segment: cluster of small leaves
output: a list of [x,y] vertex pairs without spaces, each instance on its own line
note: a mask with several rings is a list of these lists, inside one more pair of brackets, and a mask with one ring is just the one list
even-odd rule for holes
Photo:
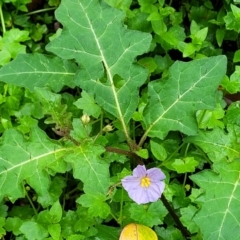
[[[238,201],[239,197],[240,166],[239,161],[240,105],[231,95],[240,92],[238,39],[240,16],[240,7],[237,1],[226,0],[222,1],[197,0],[180,1],[148,0],[81,0],[63,1],[49,0],[41,11],[32,10],[28,0],[5,1],[1,3],[2,34],[0,48],[0,106],[1,110],[0,127],[1,136],[0,143],[0,239],[104,239],[119,239],[122,228],[131,223],[141,224],[153,229],[160,239],[238,239],[240,222]],[[159,167],[166,175],[166,186],[162,200],[144,205],[136,205],[120,185],[121,178],[131,174],[132,169],[139,163],[150,167]],[[61,28],[56,34],[53,25],[55,21]],[[54,16],[52,10],[58,6]]]
[[[44,5],[43,1],[17,0],[2,0],[0,6],[1,29],[2,35],[0,38],[0,66],[4,66],[21,54],[24,54],[28,52],[45,52],[45,46],[55,31],[54,24],[56,21],[52,11],[59,5],[59,0],[50,1],[46,4],[44,9],[41,9]],[[21,109],[25,102],[29,102],[29,98],[25,96],[25,90],[15,86],[1,82],[0,87],[1,118],[0,127],[0,132],[2,133],[9,128],[16,127],[24,132],[29,132],[30,126],[37,125],[37,121],[30,117],[26,111],[30,111],[24,108],[24,114]]]

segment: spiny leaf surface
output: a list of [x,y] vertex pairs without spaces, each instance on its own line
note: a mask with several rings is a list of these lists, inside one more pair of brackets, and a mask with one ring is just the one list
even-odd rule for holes
[[76,76],[75,80],[78,85],[89,93],[94,94],[97,102],[100,105],[107,111],[119,118],[123,125],[129,121],[138,103],[138,88],[145,82],[148,73],[140,66],[132,63],[137,56],[146,52],[150,46],[151,38],[150,34],[140,32],[126,29],[123,25],[125,14],[121,11],[110,7],[102,1],[88,0],[71,0],[73,1],[63,0],[60,6],[56,11],[56,17],[63,25],[63,30],[61,35],[47,46],[47,50],[51,51],[62,58],[67,59],[75,59],[80,65],[80,69]]
[[17,130],[13,129],[6,130],[2,138],[0,149],[0,199],[6,196],[13,201],[24,196],[24,191],[23,186],[25,181],[37,192],[39,196],[47,195],[51,181],[47,169],[55,166],[53,165],[58,165],[61,158],[58,158],[59,154],[64,152],[67,150],[47,138],[46,134],[37,128],[33,128],[29,140],[25,139]]
[[228,128],[228,133],[225,133],[222,129],[218,128],[216,128],[211,131],[199,131],[198,135],[194,136],[187,137],[184,142],[192,143],[200,147],[204,152],[208,154],[208,156],[212,162],[218,162],[223,160],[228,161],[232,161],[238,159],[240,155],[240,148],[237,137],[240,131],[230,126]]
[[75,149],[74,153],[68,155],[65,159],[67,162],[71,162],[73,165],[73,174],[76,179],[80,179],[84,184],[84,191],[90,193],[103,193],[105,196],[109,187],[109,165],[99,156],[106,150],[99,146],[90,145],[86,144],[83,144],[76,149]]
[[65,85],[72,87],[74,86],[73,79],[75,74],[77,70],[75,64],[67,61],[65,61],[59,58],[36,53],[34,54],[21,54],[17,56],[17,58],[10,63],[0,69],[1,81],[12,84],[29,89],[30,91],[34,91],[34,87],[41,87],[48,86],[53,90],[57,92]]
[[145,135],[153,137],[164,138],[169,131],[180,131],[188,135],[195,135],[197,131],[197,126],[195,114],[198,109],[211,109],[215,107],[215,92],[223,77],[226,71],[226,56],[218,56],[209,58],[191,61],[192,62],[175,62],[169,70],[169,75],[167,79],[155,81],[150,83],[148,92],[149,96],[149,101],[147,106],[144,111],[144,123],[146,131]]
[[224,163],[220,163],[214,164],[215,173],[211,170],[205,170],[200,173],[194,175],[190,177],[191,179],[203,189],[205,190],[205,194],[198,199],[202,205],[199,211],[193,218],[199,227],[203,235],[203,239],[209,240],[213,239],[218,240],[238,240],[240,235],[240,206],[239,208],[240,202],[240,163],[236,161],[229,164]]

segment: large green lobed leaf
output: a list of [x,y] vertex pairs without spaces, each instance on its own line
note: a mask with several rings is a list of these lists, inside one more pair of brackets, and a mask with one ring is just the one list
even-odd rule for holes
[[109,168],[109,164],[105,160],[100,157],[103,152],[105,152],[104,148],[100,146],[91,144],[83,144],[76,148],[74,152],[65,157],[65,161],[72,163],[73,167],[73,174],[74,178],[79,179],[85,184],[83,188],[84,192],[96,194],[97,193],[101,193],[102,195],[106,195],[110,184]]
[[76,59],[80,66],[79,72],[77,73],[75,81],[80,87],[90,93],[95,95],[97,103],[120,120],[124,126],[129,121],[138,103],[138,88],[145,82],[147,75],[147,71],[133,62],[137,56],[146,52],[150,46],[151,38],[151,34],[126,29],[123,25],[125,14],[121,11],[110,7],[102,1],[90,0],[71,0],[73,1],[63,0],[60,6],[56,11],[56,17],[63,25],[63,30],[60,36],[54,40],[47,46],[47,50],[54,52],[57,55],[64,59]]
[[215,172],[209,170],[205,170],[202,172],[191,176],[191,179],[203,189],[205,190],[205,194],[198,199],[201,205],[200,209],[193,219],[199,226],[203,236],[203,239],[210,240],[214,239],[215,240],[238,240],[240,235],[240,184],[239,186],[240,178],[240,162],[233,162],[229,164],[224,163],[220,163],[214,164]]
[[196,111],[200,109],[211,109],[215,107],[216,90],[226,72],[226,56],[218,56],[187,62],[175,62],[169,70],[169,75],[167,79],[155,81],[150,83],[148,88],[149,102],[143,113],[144,114],[145,136],[157,137],[163,139],[169,131],[180,131],[188,135],[195,135],[197,132]]
[[21,133],[14,129],[10,129],[5,131],[1,141],[0,152],[0,200],[7,196],[12,201],[25,196],[24,189],[24,184],[26,183],[30,185],[37,193],[41,197],[49,194],[48,190],[51,182],[49,172],[62,169],[64,172],[66,167],[65,167],[61,157],[66,151],[66,149],[49,139],[43,131],[38,128],[33,128],[31,132],[28,140],[23,137]]
[[223,160],[226,162],[233,161],[238,159],[240,155],[240,148],[238,140],[239,130],[238,128],[234,128],[233,126],[229,125],[228,128],[228,133],[225,133],[222,129],[218,128],[213,129],[212,131],[199,131],[198,135],[194,136],[187,137],[184,142],[192,143],[195,145],[199,146],[208,156],[212,162],[218,162]]
[[10,63],[6,65],[0,69],[0,81],[13,84],[18,86],[27,88],[31,91],[33,91],[35,87],[42,87],[47,86],[51,89],[56,92],[60,91],[64,85],[72,87],[74,86],[73,79],[77,70],[77,68],[75,64],[59,58],[36,53],[34,54],[21,54],[15,59]]

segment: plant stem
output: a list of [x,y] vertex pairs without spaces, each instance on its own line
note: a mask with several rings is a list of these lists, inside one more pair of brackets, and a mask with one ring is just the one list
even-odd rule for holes
[[23,15],[23,16],[27,16],[36,14],[44,12],[51,11],[56,9],[56,7],[54,7],[50,8],[42,9],[34,11],[24,14]]
[[75,188],[70,191],[66,193],[64,194],[68,196],[69,196],[80,189],[76,188],[78,187]]
[[[147,137],[147,135],[149,131],[147,130],[143,135],[140,140],[138,145],[139,149],[144,143]],[[149,128],[149,130],[150,130],[150,129]]]
[[2,9],[2,4],[0,1],[0,15],[2,27],[3,35],[6,31],[5,22],[4,21]]
[[134,159],[138,164],[143,165],[144,165],[144,164],[141,158],[134,153],[133,152],[121,149],[112,147],[107,147],[109,146],[105,147],[105,149],[109,152],[117,153],[120,154],[125,155],[131,158],[135,158]]
[[118,223],[118,220],[115,215],[111,212],[110,213],[114,220]]
[[158,167],[165,166],[167,162],[171,159],[174,154],[180,150],[178,149],[181,149],[185,143],[184,142],[173,152],[172,153],[164,162],[158,165]]
[[[65,209],[66,199],[66,187],[63,191],[63,196],[62,207],[63,211]],[[65,181],[67,184],[68,180],[68,171],[65,175]]]
[[120,210],[119,223],[122,228],[122,218],[123,212],[122,214],[123,210],[123,189],[122,187],[122,192],[120,206]]
[[164,205],[167,209],[169,213],[172,217],[176,223],[183,236],[187,239],[190,239],[191,235],[186,228],[187,227],[184,227],[179,219],[179,218],[174,211],[172,207],[167,200],[163,194],[162,193],[161,199]]
[[33,209],[34,212],[37,217],[38,213],[31,199],[28,194],[28,190],[27,192],[23,183],[23,190],[24,188],[25,195],[27,198],[30,204]]
[[185,186],[187,178],[187,173],[184,174],[183,186]]
[[80,144],[80,143],[68,134],[66,137],[71,141],[77,146],[81,145]]
[[190,143],[188,143],[186,148],[185,151],[184,155],[186,158],[188,150],[190,145]]
[[194,144],[194,145],[196,148],[201,154],[206,161],[210,164],[212,164],[212,163],[209,159],[201,148]]
[[207,113],[207,110],[203,110],[202,115],[198,123],[198,125],[199,127],[202,123],[206,113]]
[[103,110],[101,113],[100,126],[101,132],[103,128]]
[[[184,155],[186,158],[188,150],[190,145],[190,143],[188,143],[185,150]],[[185,186],[187,178],[187,173],[185,173],[184,176],[183,186]]]

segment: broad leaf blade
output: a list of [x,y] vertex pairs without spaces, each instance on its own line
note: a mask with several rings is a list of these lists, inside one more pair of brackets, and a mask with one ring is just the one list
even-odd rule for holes
[[122,23],[125,17],[123,12],[108,6],[103,1],[87,0],[78,1],[78,0],[69,1],[64,0],[56,11],[56,18],[62,23],[64,27],[61,35],[47,46],[48,50],[53,52],[64,59],[75,59],[79,63],[81,68],[76,77],[76,83],[87,92],[95,95],[97,103],[120,120],[123,126],[129,121],[138,103],[138,88],[145,82],[147,75],[147,71],[138,65],[132,63],[138,55],[142,54],[148,50],[151,40],[151,35],[149,34],[126,29]]
[[198,109],[211,109],[215,107],[215,92],[223,77],[226,71],[226,56],[218,56],[209,58],[191,61],[192,62],[175,62],[169,70],[169,75],[168,79],[153,82],[149,84],[149,102],[144,112],[144,123],[146,131],[145,135],[156,137],[163,139],[169,131],[180,131],[188,135],[194,135],[197,131],[197,126],[195,114]]
[[97,236],[93,238],[93,240],[97,240],[101,239],[108,240],[118,240],[119,238],[120,232],[119,228],[115,227],[108,226],[104,225],[95,225],[95,226],[98,231],[98,232]]
[[84,184],[84,191],[90,193],[101,193],[104,195],[106,195],[110,183],[109,170],[109,166],[100,156],[105,150],[104,148],[90,144],[83,144],[76,149],[75,149],[74,153],[68,155],[64,160],[73,164],[73,174],[76,179],[80,179]]
[[0,148],[0,199],[6,196],[13,201],[24,196],[23,185],[25,181],[41,196],[48,194],[48,189],[51,183],[47,169],[52,167],[61,163],[59,154],[64,153],[66,150],[47,138],[46,134],[36,127],[31,132],[29,140],[27,140],[17,131],[13,129],[6,130],[2,138],[2,142]]
[[240,147],[238,142],[237,135],[239,134],[239,130],[237,131],[232,127],[228,126],[228,133],[225,133],[222,129],[218,128],[213,129],[212,131],[199,131],[198,135],[194,136],[187,137],[184,142],[191,143],[192,143],[200,147],[208,156],[212,162],[218,162],[224,160],[225,162],[237,160],[239,158],[240,154]]
[[104,219],[107,218],[107,217],[111,212],[109,205],[105,202],[107,197],[97,192],[94,193],[81,195],[79,199],[77,199],[77,203],[81,204],[84,207],[89,208],[88,211],[89,216],[100,217]]
[[60,91],[63,86],[66,85],[72,87],[74,86],[73,79],[75,75],[76,71],[76,64],[63,60],[59,58],[36,53],[34,54],[21,54],[17,56],[17,58],[10,63],[0,69],[0,80],[3,82],[10,83],[18,86],[27,88],[31,91],[33,91],[35,87],[41,87],[48,86],[56,92]]
[[210,170],[206,170],[200,173],[190,176],[192,180],[205,190],[205,194],[198,199],[202,204],[202,206],[198,213],[194,216],[193,220],[197,223],[200,228],[203,235],[203,239],[208,239],[221,240],[225,239],[238,240],[240,235],[240,209],[239,205],[240,191],[240,187],[239,183],[240,179],[240,166],[239,162],[234,162],[230,164],[223,163],[215,164],[214,163],[214,167],[218,174]]

